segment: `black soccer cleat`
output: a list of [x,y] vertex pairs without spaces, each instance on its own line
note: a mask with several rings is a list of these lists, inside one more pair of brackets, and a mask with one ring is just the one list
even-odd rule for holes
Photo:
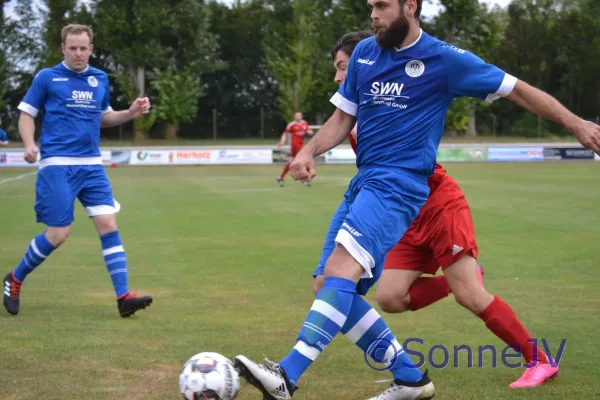
[[14,277],[13,273],[9,272],[5,277],[3,281],[3,304],[9,314],[16,315],[19,313],[20,293],[22,283],[18,282]]
[[145,309],[147,307],[153,302],[152,296],[147,296],[139,297],[134,293],[128,293],[120,299],[118,299],[118,309],[121,317],[125,318],[129,317],[139,310]]

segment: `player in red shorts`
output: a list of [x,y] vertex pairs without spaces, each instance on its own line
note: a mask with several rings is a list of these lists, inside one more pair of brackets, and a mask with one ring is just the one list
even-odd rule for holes
[[[535,387],[558,374],[558,365],[549,363],[547,355],[530,342],[531,336],[508,304],[498,297],[492,295],[483,287],[481,267],[477,264],[478,250],[471,212],[463,192],[453,178],[449,176],[441,165],[436,164],[434,173],[429,179],[430,194],[419,214],[398,244],[388,253],[383,273],[378,282],[376,292],[377,303],[384,312],[398,313],[410,310],[415,311],[432,304],[448,296],[452,291],[457,302],[481,318],[489,330],[508,345],[520,349],[527,365],[532,366],[526,369],[521,378],[511,384],[510,388]],[[335,80],[340,86],[345,78],[347,65],[351,55],[358,42],[368,37],[370,33],[357,32],[346,35],[339,40],[332,53],[336,70]],[[397,398],[392,388],[372,400]],[[312,289],[316,294],[323,283],[324,275],[317,275]],[[348,136],[355,153],[359,144],[353,135]],[[435,275],[441,266],[444,275],[428,277],[421,276],[427,274]]]
[[[303,147],[306,133],[311,136],[315,133],[309,126],[307,122],[303,120],[303,115],[301,111],[296,111],[294,117],[294,121],[290,122],[283,133],[277,147],[281,147],[285,145],[286,139],[288,134],[291,135],[291,150],[289,160],[285,165],[281,174],[277,179],[278,183],[282,188],[285,175],[289,172],[290,165],[294,158]],[[303,182],[306,186],[310,186],[310,182]]]

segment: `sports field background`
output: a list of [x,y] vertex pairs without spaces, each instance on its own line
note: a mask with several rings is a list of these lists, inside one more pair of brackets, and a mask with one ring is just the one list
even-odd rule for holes
[[[104,266],[99,241],[80,204],[76,205],[76,219],[69,240],[29,277],[22,289],[21,314],[16,318],[0,312],[0,399],[178,399],[177,378],[184,360],[200,351],[216,351],[230,357],[242,353],[259,362],[265,355],[277,361],[290,349],[312,302],[311,278],[329,221],[356,167],[319,165],[312,189],[288,179],[283,190],[274,182],[282,166],[267,166],[195,167],[125,167],[107,170],[122,208],[118,220],[129,263],[131,290],[154,296],[154,305],[129,319],[119,318],[110,280]],[[600,195],[600,163],[562,163],[482,164],[445,164],[464,190],[473,210],[487,288],[510,303],[535,337],[547,339],[554,353],[563,338],[568,339],[558,379],[537,389],[514,391],[507,386],[523,372],[501,366],[502,343],[486,330],[484,323],[454,302],[452,296],[420,312],[384,316],[400,341],[416,336],[426,343],[412,347],[426,354],[432,345],[497,346],[497,368],[492,368],[490,352],[484,353],[483,368],[468,368],[465,354],[453,369],[454,355],[444,370],[427,367],[438,391],[435,399],[553,399],[600,398],[600,367],[597,362],[600,300],[600,217],[598,211]],[[388,383],[374,383],[390,376],[367,368],[361,352],[340,335],[299,382],[298,399],[366,399],[384,390]],[[16,266],[31,239],[42,230],[33,213],[35,170],[0,168],[0,276]],[[260,394],[244,383],[238,399],[261,399]],[[375,305],[372,293],[367,298]]]

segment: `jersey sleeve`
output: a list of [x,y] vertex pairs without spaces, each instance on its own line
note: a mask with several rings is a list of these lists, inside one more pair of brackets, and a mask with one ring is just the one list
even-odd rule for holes
[[517,82],[517,78],[508,74],[496,66],[485,62],[477,56],[467,51],[455,48],[446,48],[443,55],[447,75],[450,94],[454,97],[462,97],[464,96],[478,98],[482,99],[490,103],[502,97],[505,97],[510,94]]
[[102,100],[102,114],[113,111],[112,107],[110,105],[110,86],[109,82],[108,77],[105,77],[105,91],[104,96]]
[[17,108],[33,117],[36,117],[43,106],[46,98],[46,87],[45,80],[46,74],[42,71],[36,75],[32,83],[25,96]]
[[346,77],[338,90],[330,100],[331,103],[346,113],[357,117],[359,99],[357,85],[357,60],[360,47],[360,42],[356,49],[354,50],[348,63],[348,67]]

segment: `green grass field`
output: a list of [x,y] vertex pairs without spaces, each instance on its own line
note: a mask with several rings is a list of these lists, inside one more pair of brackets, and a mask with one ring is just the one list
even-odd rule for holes
[[[125,167],[108,170],[121,210],[118,221],[129,263],[131,290],[154,295],[154,305],[129,319],[120,319],[95,231],[78,203],[71,237],[23,284],[21,314],[16,318],[0,312],[0,399],[178,399],[177,377],[184,360],[200,351],[215,351],[231,357],[241,353],[259,361],[265,356],[276,361],[287,354],[312,302],[311,278],[330,219],[355,169],[351,166],[320,166],[312,189],[287,179],[284,190],[276,186],[275,177],[282,167],[276,166],[186,167]],[[600,398],[600,369],[596,359],[600,321],[600,268],[599,264],[600,220],[598,213],[600,163],[534,163],[530,164],[446,164],[448,171],[459,181],[472,206],[488,290],[508,301],[535,337],[546,339],[555,353],[562,338],[568,339],[558,379],[533,390],[514,391],[507,387],[523,371],[503,367],[499,350],[496,369],[489,351],[483,354],[483,366],[468,368],[465,351],[454,369],[454,354],[450,353],[450,366],[439,370],[425,363],[437,388],[437,399],[553,399]],[[361,352],[340,335],[301,379],[295,399],[366,399],[384,390],[387,384],[374,382],[390,376],[367,368]],[[486,329],[482,321],[457,305],[451,297],[418,312],[384,316],[400,341],[415,336],[425,341],[410,348],[426,353],[432,345],[505,346]],[[18,263],[31,239],[44,228],[34,223],[34,175],[11,181],[5,179],[32,173],[32,169],[0,169],[0,272],[2,276]],[[261,399],[260,393],[244,383],[238,399]],[[435,361],[440,362],[443,353],[437,351]],[[367,298],[374,304],[373,292]]]

